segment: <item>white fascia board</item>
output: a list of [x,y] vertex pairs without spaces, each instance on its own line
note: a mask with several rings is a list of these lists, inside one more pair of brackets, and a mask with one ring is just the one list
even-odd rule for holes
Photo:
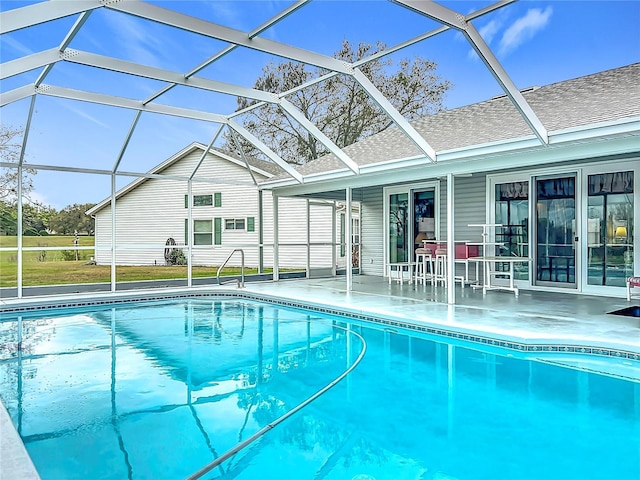
[[261,141],[245,128],[234,120],[228,120],[228,126],[233,129],[251,143],[279,166],[294,179],[299,183],[303,183],[304,181],[302,175],[294,169],[291,165],[286,162]]
[[331,57],[289,45],[258,37],[250,38],[247,33],[177,12],[139,1],[127,1],[107,4],[106,8],[126,13],[208,37],[224,41],[237,45],[264,52],[285,58],[343,73],[348,73],[348,64]]
[[103,7],[104,2],[100,0],[75,0],[71,1],[47,1],[7,11],[0,13],[0,34],[8,33],[52,20],[54,20],[91,10]]
[[36,88],[34,84],[29,84],[4,93],[0,93],[0,107],[4,106],[23,99],[32,96],[36,94]]
[[52,64],[61,60],[60,51],[56,48],[46,50],[14,60],[3,63],[0,66],[0,80],[1,80]]
[[291,196],[337,190],[347,186],[355,188],[412,182],[419,178],[426,180],[443,176],[449,173],[457,175],[511,171],[522,169],[540,168],[542,172],[547,167],[561,162],[587,160],[602,157],[603,159],[621,155],[635,156],[640,157],[638,146],[640,142],[640,135],[630,135],[624,137],[601,139],[574,144],[542,146],[538,143],[535,147],[527,150],[514,150],[487,157],[461,159],[457,161],[415,166],[408,165],[388,171],[367,172],[363,171],[358,177],[329,180],[317,178],[302,185],[283,184],[262,185],[263,190],[271,190],[279,196]]
[[[415,179],[417,171],[425,177],[440,176],[448,173],[465,174],[550,164],[564,161],[586,159],[600,156],[625,154],[640,151],[640,122],[636,121],[604,126],[596,133],[595,129],[587,128],[578,136],[573,130],[552,135],[550,144],[543,147],[533,135],[508,142],[501,142],[438,153],[438,163],[425,165],[423,157],[411,157],[373,164],[361,167],[361,174],[355,178],[337,170],[320,174],[305,175],[305,186],[297,186],[287,179],[261,183],[263,189],[285,189],[289,192],[302,192],[321,191],[325,189],[338,189],[344,185],[357,186],[397,183]],[[585,135],[584,131],[589,131],[590,135]]]
[[183,74],[114,58],[82,51],[68,49],[63,52],[63,59],[69,62],[137,76],[195,88],[227,94],[238,97],[244,97],[275,104],[277,96],[263,91],[194,76],[187,77]]
[[280,101],[280,106],[316,138],[345,165],[355,174],[359,173],[359,168],[357,164],[341,149],[318,128],[309,120],[305,117],[303,113],[299,110],[290,102],[283,98]]
[[153,103],[150,103],[145,105],[140,101],[109,95],[90,92],[43,84],[36,88],[35,93],[45,95],[68,99],[84,101],[98,104],[160,114],[193,119],[217,123],[226,123],[227,121],[225,116],[218,114],[196,110]]

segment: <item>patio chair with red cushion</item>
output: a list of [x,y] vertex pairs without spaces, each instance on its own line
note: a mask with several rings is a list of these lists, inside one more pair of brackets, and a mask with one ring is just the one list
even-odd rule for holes
[[[640,288],[640,276],[632,276],[634,277],[629,277],[626,279],[627,293],[627,300],[630,301],[632,297],[632,288]],[[640,298],[640,293],[636,294],[633,294],[634,297],[637,296]]]

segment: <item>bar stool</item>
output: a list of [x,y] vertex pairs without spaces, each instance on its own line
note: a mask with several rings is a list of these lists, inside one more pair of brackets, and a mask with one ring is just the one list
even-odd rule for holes
[[[447,250],[440,248],[436,250],[435,261],[435,266],[433,278],[433,282],[437,285],[438,282],[442,282],[445,287],[448,281],[447,272]],[[459,282],[464,289],[465,283],[464,276],[456,276],[454,272],[454,282]]]
[[424,248],[420,247],[415,250],[416,260],[414,271],[414,277],[416,286],[420,280],[425,286],[428,278],[433,284],[433,275],[434,271],[433,262],[433,251],[429,248]]
[[438,282],[442,282],[446,286],[447,282],[447,278],[446,274],[447,270],[447,249],[438,248],[435,252],[435,266],[433,275],[432,279],[432,283],[438,284]]

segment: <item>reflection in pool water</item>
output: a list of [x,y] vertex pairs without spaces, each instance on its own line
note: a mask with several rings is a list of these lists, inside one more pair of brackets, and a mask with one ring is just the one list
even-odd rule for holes
[[5,315],[0,325],[0,345],[17,345],[22,338],[23,349],[4,348],[0,353],[0,393],[43,479],[100,478],[185,478],[257,431],[336,378],[352,363],[362,348],[359,338],[345,332],[356,331],[368,342],[364,360],[343,382],[208,474],[205,478],[276,479],[493,479],[640,478],[640,384],[631,380],[515,358],[512,351],[487,351],[475,344],[447,343],[449,339],[437,338],[270,304],[229,299],[182,299],[34,312],[13,317]]

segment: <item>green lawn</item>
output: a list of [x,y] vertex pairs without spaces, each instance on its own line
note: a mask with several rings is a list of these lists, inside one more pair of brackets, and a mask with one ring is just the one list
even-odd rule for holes
[[[23,247],[69,247],[66,257],[74,260],[65,261],[63,252],[57,251],[29,251],[23,253],[23,286],[31,286],[110,282],[111,267],[107,265],[89,265],[88,261],[94,254],[93,250],[82,250],[78,252],[80,260],[75,261],[72,236],[49,236],[45,237],[23,237]],[[116,281],[154,280],[187,278],[187,266],[116,266]],[[0,287],[15,287],[17,283],[17,252],[0,252]],[[218,266],[197,267],[193,266],[192,277],[216,277]],[[0,236],[0,247],[17,247],[16,237]],[[79,246],[94,246],[94,237],[79,237]],[[225,267],[221,275],[233,275],[240,274],[240,267]],[[245,275],[257,273],[257,269],[245,269]]]

